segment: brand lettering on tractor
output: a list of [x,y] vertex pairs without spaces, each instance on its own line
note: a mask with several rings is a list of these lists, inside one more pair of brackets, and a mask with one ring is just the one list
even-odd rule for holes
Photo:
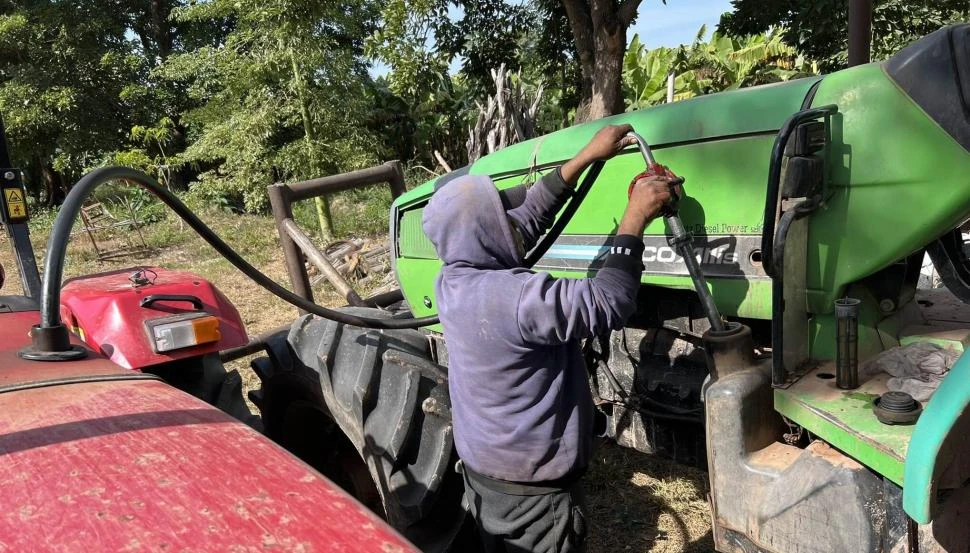
[[[739,259],[737,253],[729,251],[729,245],[715,248],[694,248],[694,256],[699,263],[708,265],[725,264],[737,264]],[[654,262],[669,263],[681,263],[682,259],[671,246],[646,246],[644,250],[643,259],[644,263]]]

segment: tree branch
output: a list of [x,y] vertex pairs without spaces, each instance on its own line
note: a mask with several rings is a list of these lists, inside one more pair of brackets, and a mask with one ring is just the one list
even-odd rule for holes
[[572,32],[580,63],[584,72],[591,69],[595,61],[593,31],[593,24],[590,14],[590,10],[586,0],[562,0]]
[[624,29],[629,27],[635,19],[637,15],[639,6],[642,0],[622,0],[617,9],[617,18]]

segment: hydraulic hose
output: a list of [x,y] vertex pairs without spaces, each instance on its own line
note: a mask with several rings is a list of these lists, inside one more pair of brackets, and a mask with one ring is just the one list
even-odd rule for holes
[[143,172],[123,167],[105,167],[90,172],[75,185],[67,196],[55,221],[48,244],[41,299],[41,327],[54,327],[61,324],[59,307],[62,276],[67,246],[72,228],[84,201],[96,186],[114,180],[122,180],[139,185],[149,191],[187,223],[190,227],[222,256],[243,273],[262,287],[288,303],[315,315],[349,325],[371,328],[390,329],[406,329],[423,327],[438,323],[438,317],[395,319],[380,319],[361,317],[340,311],[326,308],[306,300],[277,283],[246,261],[207,226],[172,193]]
[[[50,329],[62,326],[59,307],[64,264],[71,230],[85,200],[96,187],[113,180],[123,180],[146,189],[172,210],[223,257],[244,274],[265,289],[290,304],[309,313],[341,323],[359,327],[379,329],[415,329],[440,323],[438,316],[380,319],[356,316],[342,311],[322,307],[299,296],[280,285],[249,263],[219,237],[170,191],[158,184],[156,180],[140,171],[124,167],[105,167],[90,172],[75,184],[65,199],[54,223],[48,244],[41,296],[41,329]],[[529,268],[550,248],[574,214],[596,179],[604,163],[600,161],[592,165],[585,178],[556,222],[526,258],[524,265]]]

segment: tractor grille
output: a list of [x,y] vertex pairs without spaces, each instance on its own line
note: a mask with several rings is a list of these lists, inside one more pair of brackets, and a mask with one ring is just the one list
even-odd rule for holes
[[436,249],[424,233],[421,225],[423,209],[415,209],[404,212],[401,218],[399,226],[398,249],[399,257],[427,259],[437,259]]

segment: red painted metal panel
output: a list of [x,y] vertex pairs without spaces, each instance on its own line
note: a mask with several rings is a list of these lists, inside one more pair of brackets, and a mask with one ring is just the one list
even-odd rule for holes
[[[76,278],[66,282],[61,294],[61,319],[91,347],[100,352],[122,367],[138,369],[175,360],[194,357],[246,344],[248,340],[243,323],[236,309],[216,287],[198,275],[155,267],[147,268],[152,283],[136,286],[128,279],[132,273],[146,268],[133,268]],[[145,324],[147,320],[194,312],[194,308],[186,302],[174,301],[161,301],[148,308],[140,307],[140,301],[147,296],[158,294],[191,295],[201,299],[205,311],[219,318],[222,338],[217,342],[159,354],[154,352]]]
[[[417,550],[342,490],[263,436],[208,405],[160,382],[142,380],[80,383],[0,392],[0,551],[101,552],[113,551],[296,552],[413,552]],[[95,357],[80,362],[48,363],[22,361],[13,353],[28,343],[27,328],[37,320],[37,312],[0,315],[0,386],[56,377],[126,373],[103,358]]]
[[[86,375],[109,374],[121,374],[129,372],[97,355],[92,355],[84,359],[69,363],[46,363],[25,361],[17,356],[17,351],[30,343],[29,330],[31,326],[39,322],[39,313],[35,311],[27,312],[5,313],[0,314],[0,386],[8,386],[36,381]],[[72,337],[72,342],[81,343],[76,337]]]

